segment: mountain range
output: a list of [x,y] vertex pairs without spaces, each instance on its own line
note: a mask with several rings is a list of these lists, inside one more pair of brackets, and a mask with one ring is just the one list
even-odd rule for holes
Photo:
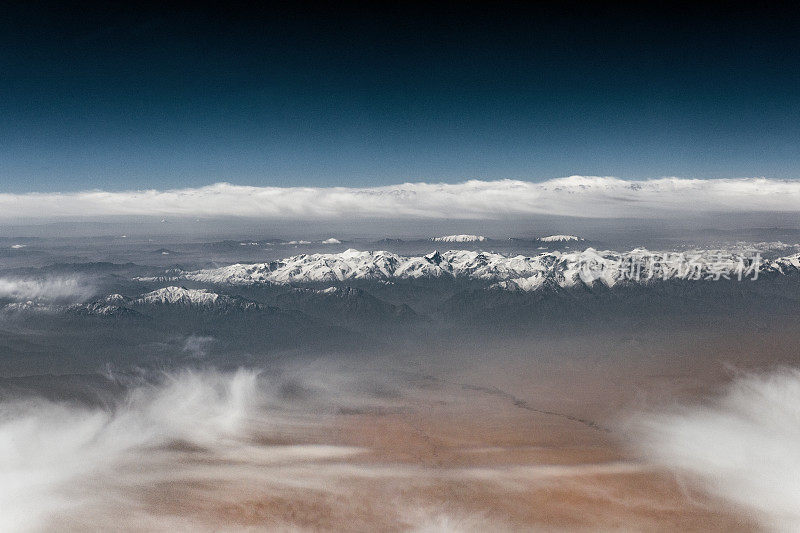
[[387,251],[361,251],[350,249],[340,253],[303,254],[265,263],[237,264],[216,268],[191,271],[170,271],[165,276],[136,278],[140,281],[189,281],[211,284],[235,285],[274,284],[282,285],[339,282],[358,280],[385,281],[422,278],[480,280],[501,289],[531,291],[554,285],[564,288],[579,285],[593,286],[598,282],[608,287],[631,283],[650,283],[675,279],[692,280],[707,280],[756,278],[760,275],[787,274],[800,271],[800,253],[766,260],[755,254],[749,255],[725,250],[661,251],[653,252],[640,247],[627,252],[601,251],[588,248],[578,252],[545,252],[532,256],[512,256],[498,253],[463,250],[437,251],[421,256],[403,256]]

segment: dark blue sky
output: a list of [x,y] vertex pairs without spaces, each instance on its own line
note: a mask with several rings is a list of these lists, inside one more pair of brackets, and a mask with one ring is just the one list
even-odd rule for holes
[[184,187],[223,181],[256,185],[377,185],[401,182],[512,178],[536,180],[573,174],[613,175],[625,178],[761,176],[791,178],[800,176],[800,27],[794,14],[777,9],[665,11],[564,8],[560,11],[502,10],[490,7],[450,12],[445,8],[398,11],[329,10],[304,13],[279,9],[158,11],[147,9],[33,4],[9,13],[0,23],[0,192]]

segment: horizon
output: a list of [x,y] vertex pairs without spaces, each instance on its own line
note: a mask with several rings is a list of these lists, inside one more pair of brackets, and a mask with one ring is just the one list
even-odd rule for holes
[[352,531],[475,533],[626,531],[729,533],[800,530],[800,25],[800,11],[783,5],[550,3],[300,4],[249,3],[202,5],[33,1],[6,6],[0,23],[0,527],[3,532]]

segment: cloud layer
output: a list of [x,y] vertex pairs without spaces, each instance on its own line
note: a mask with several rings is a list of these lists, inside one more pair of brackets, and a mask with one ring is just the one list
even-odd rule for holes
[[683,216],[687,214],[717,212],[800,212],[800,180],[776,180],[761,178],[718,179],[710,180],[673,178],[633,181],[609,177],[570,176],[537,183],[513,180],[487,181],[471,181],[455,184],[410,183],[371,188],[321,187],[256,187],[219,183],[199,188],[113,192],[95,191],[60,193],[0,194],[0,219],[137,216],[250,217],[288,220],[350,219],[363,217],[414,219],[454,218],[459,219],[498,219],[540,215],[595,217]]

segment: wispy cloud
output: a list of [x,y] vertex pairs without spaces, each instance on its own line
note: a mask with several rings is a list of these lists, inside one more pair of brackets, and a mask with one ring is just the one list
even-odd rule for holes
[[517,180],[471,181],[456,184],[410,183],[389,186],[362,188],[330,187],[254,187],[220,183],[198,188],[114,192],[96,191],[54,193],[0,194],[0,219],[73,217],[150,216],[257,217],[277,219],[349,219],[363,217],[415,219],[420,218],[495,219],[543,214],[582,217],[633,217],[647,215],[679,216],[694,213],[721,212],[800,212],[800,180],[776,180],[761,178],[716,179],[712,180],[673,178],[634,181],[608,177],[571,176],[537,183]]
[[639,447],[652,461],[686,475],[688,480],[695,480],[709,492],[757,512],[766,528],[778,531],[795,531],[800,520],[800,461],[797,451],[800,446],[800,370],[786,370],[763,376],[744,376],[733,383],[724,395],[712,404],[688,407],[665,414],[642,416],[638,419]]
[[82,300],[91,296],[96,292],[93,282],[87,278],[76,276],[54,276],[56,277],[32,278],[8,277],[0,277],[0,298],[6,298],[19,301],[32,300],[58,301],[63,300]]

